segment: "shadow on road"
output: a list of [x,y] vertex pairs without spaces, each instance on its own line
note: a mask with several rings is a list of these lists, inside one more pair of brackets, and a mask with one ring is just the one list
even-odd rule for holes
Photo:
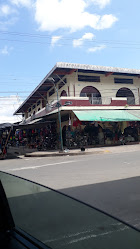
[[93,206],[105,211],[118,218],[125,221],[132,225],[138,227],[136,228],[140,228],[140,177],[135,177],[131,178],[120,180],[113,181],[102,183],[87,185],[78,187],[74,187],[65,189],[61,189],[60,191],[71,196],[83,201]]

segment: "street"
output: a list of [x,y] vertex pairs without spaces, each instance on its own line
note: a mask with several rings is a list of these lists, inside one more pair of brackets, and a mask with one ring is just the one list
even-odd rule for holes
[[62,192],[81,200],[107,212],[135,226],[140,228],[140,160],[139,151],[131,151],[133,152],[97,154],[82,156],[48,157],[50,158],[26,158],[3,160],[0,161],[0,170],[32,180],[39,183],[61,191]]

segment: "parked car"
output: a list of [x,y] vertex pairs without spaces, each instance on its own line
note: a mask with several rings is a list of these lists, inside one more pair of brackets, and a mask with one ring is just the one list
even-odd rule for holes
[[0,221],[0,249],[20,249],[31,248],[38,249],[36,248],[69,249],[140,249],[140,234],[139,230],[119,220],[104,212],[64,194],[52,189],[22,178],[0,171]]

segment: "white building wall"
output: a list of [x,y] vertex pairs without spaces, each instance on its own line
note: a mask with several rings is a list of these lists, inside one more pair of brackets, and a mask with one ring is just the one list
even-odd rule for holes
[[[29,118],[32,114],[33,116],[34,110],[36,114],[37,111],[38,112],[39,107],[41,110],[42,108],[42,100],[40,99],[39,98],[32,106],[28,108],[28,116]],[[37,102],[40,100],[40,103],[37,107]],[[35,104],[36,107],[33,109],[32,109]],[[31,110],[29,113],[29,109],[31,108]]]
[[[57,92],[55,88],[53,86],[47,93],[47,98],[49,105],[52,101],[57,100]],[[59,89],[58,90],[58,96],[60,97],[62,91],[65,90],[67,94],[68,97],[68,89],[69,83],[67,79],[67,82],[64,86]],[[55,89],[55,93],[50,96],[49,97],[49,92],[53,89]],[[61,81],[59,81],[56,86],[58,89],[58,86]]]
[[[87,74],[79,73],[76,71],[71,74],[66,76],[67,82],[64,86],[59,89],[58,88],[59,98],[60,96],[62,91],[65,90],[67,94],[67,96],[74,97],[75,93],[75,97],[79,97],[81,92],[84,87],[88,86],[92,86],[96,88],[100,93],[102,98],[102,103],[103,105],[107,104],[111,104],[110,103],[112,97],[116,97],[117,91],[121,88],[129,88],[133,93],[135,97],[135,104],[139,106],[139,95],[138,97],[140,86],[140,78],[136,77],[125,76],[117,75],[119,76],[110,75],[106,77],[105,75],[99,74]],[[100,82],[86,82],[78,81],[78,74],[80,75],[99,76],[100,76]],[[124,78],[133,79],[133,84],[118,84],[114,83],[114,77],[119,78]],[[55,100],[57,100],[57,93],[55,89],[55,93],[50,96],[49,97],[49,92],[55,87],[52,87],[46,94],[47,100],[49,104]],[[34,111],[37,112],[39,108],[42,109],[42,100],[41,103],[38,107],[36,104],[36,108],[32,110],[32,104],[31,108],[31,112],[28,112],[28,117],[33,114]],[[61,81],[57,82],[57,87],[59,86],[58,85]],[[68,91],[68,86],[69,88],[69,94]]]
[[[78,81],[78,75],[76,78],[74,74],[72,79],[72,76],[70,82],[71,95],[72,93],[73,85],[75,85],[75,96],[78,97],[80,96],[80,93],[84,87],[88,86],[92,86],[96,88],[100,93],[102,98],[102,104],[109,104],[110,100],[112,97],[116,97],[117,91],[121,88],[129,88],[133,93],[135,97],[135,102],[137,105],[139,104],[138,89],[140,86],[140,79],[135,77],[125,76],[115,76],[111,75],[106,77],[105,75],[97,74],[87,74],[85,75],[94,76],[100,76],[100,82],[84,82]],[[119,84],[114,83],[114,79],[115,77],[133,79],[133,84]],[[81,72],[80,74],[82,75]]]

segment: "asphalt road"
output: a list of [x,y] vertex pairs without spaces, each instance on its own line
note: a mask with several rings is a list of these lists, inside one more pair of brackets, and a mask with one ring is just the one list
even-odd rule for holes
[[70,156],[55,158],[26,158],[0,161],[0,170],[8,172],[34,181],[53,188],[58,189],[63,192],[103,210],[135,226],[140,228],[140,153],[135,151],[127,153],[117,153],[97,155],[69,157]]

